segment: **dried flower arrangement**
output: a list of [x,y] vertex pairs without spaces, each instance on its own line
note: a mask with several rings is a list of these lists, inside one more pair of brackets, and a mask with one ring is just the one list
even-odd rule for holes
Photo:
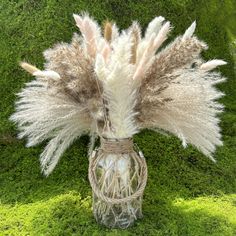
[[[145,127],[156,131],[172,133],[181,139],[184,147],[190,142],[212,160],[215,161],[212,155],[217,144],[222,146],[218,114],[224,107],[215,100],[224,95],[213,86],[226,80],[217,72],[211,72],[216,66],[227,64],[222,60],[213,60],[205,62],[200,56],[200,52],[207,49],[207,45],[193,35],[196,26],[195,22],[187,29],[183,35],[178,37],[166,47],[160,49],[171,29],[170,22],[165,22],[164,17],[156,17],[150,22],[142,38],[139,23],[135,22],[126,30],[119,32],[115,23],[109,22],[104,23],[103,35],[97,23],[88,14],[74,15],[76,23],[80,30],[81,36],[75,34],[71,43],[60,43],[43,53],[46,60],[45,69],[41,70],[25,62],[20,65],[37,79],[26,84],[25,88],[18,94],[19,99],[16,103],[16,112],[11,116],[11,120],[17,123],[20,131],[19,138],[28,137],[27,147],[33,146],[45,140],[50,140],[40,157],[42,171],[47,176],[52,172],[64,151],[71,145],[74,140],[83,134],[90,134],[91,140],[89,151],[90,160],[89,177],[94,193],[94,214],[98,222],[110,227],[117,227],[126,228],[142,215],[141,209],[142,195],[146,183],[147,175],[146,163],[141,151],[135,150],[131,137]],[[101,147],[93,152],[95,139],[98,135],[101,140]]]

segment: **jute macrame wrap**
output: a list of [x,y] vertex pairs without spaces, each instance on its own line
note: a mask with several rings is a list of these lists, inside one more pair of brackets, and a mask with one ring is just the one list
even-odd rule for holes
[[[145,159],[141,151],[135,152],[134,146],[132,138],[123,139],[117,140],[106,139],[101,137],[101,147],[94,151],[90,157],[89,166],[89,180],[93,191],[99,198],[108,203],[114,204],[118,204],[128,202],[139,197],[143,195],[147,180],[147,167]],[[118,159],[120,154],[129,154],[140,166],[140,176],[141,181],[138,188],[135,193],[131,195],[124,198],[111,198],[105,195],[101,192],[97,182],[95,171],[100,160],[107,154],[116,154]]]

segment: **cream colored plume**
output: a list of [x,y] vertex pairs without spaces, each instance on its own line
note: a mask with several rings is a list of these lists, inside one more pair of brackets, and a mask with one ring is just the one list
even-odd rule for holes
[[20,66],[29,73],[32,74],[36,72],[41,71],[39,69],[32,65],[28,63],[24,62],[20,62]]
[[44,77],[48,78],[46,77],[50,78],[55,79],[55,80],[60,79],[60,76],[57,72],[49,70],[44,70],[46,71],[37,71],[32,74],[35,76],[44,78]]
[[37,68],[34,66],[30,64],[25,62],[21,62],[20,65],[21,67],[31,74],[38,77],[45,78],[49,78],[54,79],[56,80],[60,78],[60,75],[54,71],[50,70],[48,70],[42,71]]
[[145,39],[147,39],[151,37],[153,33],[156,34],[158,33],[162,26],[162,24],[165,19],[164,17],[160,16],[158,17],[156,17],[149,23],[145,33]]
[[193,34],[195,30],[196,26],[196,21],[194,21],[191,25],[185,32],[182,38],[182,40],[184,40],[188,38],[192,37]]
[[138,128],[136,124],[135,119],[136,112],[134,111],[134,107],[136,103],[136,91],[132,84],[133,83],[132,78],[134,71],[134,66],[130,62],[132,43],[130,36],[127,32],[123,32],[122,35],[113,42],[113,51],[110,59],[109,64],[106,64],[100,55],[97,56],[95,64],[95,71],[99,79],[102,81],[104,97],[108,102],[107,107],[109,111],[108,114],[109,120],[111,124],[111,131],[104,133],[105,136],[111,138],[124,138],[131,137],[138,132]]
[[201,65],[200,68],[202,70],[209,71],[214,69],[218,66],[224,65],[228,64],[226,62],[222,60],[217,60],[217,59],[215,60],[211,60]]
[[73,14],[76,24],[79,28],[82,34],[83,34],[85,46],[86,46],[87,53],[90,57],[94,58],[96,54],[97,50],[97,47],[101,36],[101,32],[100,28],[96,22],[90,17],[86,14],[83,16]]
[[156,49],[157,51],[158,49],[167,38],[167,36],[170,30],[170,22],[166,22],[162,27],[158,33],[155,39],[153,47],[154,46],[154,48],[153,49],[155,53]]
[[[170,30],[170,22],[166,22],[160,29],[157,34],[154,31],[150,36],[149,34],[149,38],[144,37],[146,38],[139,44],[141,45],[138,49],[137,61],[135,73],[133,77],[134,80],[139,80],[144,77],[145,74],[148,70],[154,58],[153,57],[158,49],[167,38],[167,36]],[[160,24],[164,19],[161,18]],[[143,53],[142,54],[142,55],[139,54]]]

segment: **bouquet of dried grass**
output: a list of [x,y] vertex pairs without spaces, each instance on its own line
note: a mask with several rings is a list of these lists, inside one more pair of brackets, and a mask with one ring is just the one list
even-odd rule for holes
[[[46,176],[50,174],[57,164],[64,151],[71,145],[74,140],[83,134],[90,134],[91,140],[89,151],[90,160],[89,177],[94,193],[93,209],[97,221],[109,227],[117,227],[126,228],[142,215],[141,208],[142,196],[147,177],[147,170],[145,160],[141,152],[133,147],[132,136],[144,128],[172,133],[181,139],[184,147],[189,143],[194,145],[212,160],[215,161],[212,155],[217,144],[222,146],[218,114],[224,107],[215,100],[224,95],[213,86],[225,80],[218,72],[210,72],[217,66],[227,64],[221,60],[213,60],[205,62],[200,56],[200,52],[207,49],[207,44],[193,36],[196,25],[195,21],[183,35],[178,37],[165,48],[160,49],[171,29],[170,22],[165,22],[164,17],[156,17],[149,24],[142,38],[139,23],[135,22],[126,30],[119,31],[115,23],[105,22],[103,33],[97,23],[86,14],[74,15],[76,23],[80,30],[81,36],[75,34],[71,43],[60,43],[44,52],[46,61],[44,71],[24,62],[20,63],[22,67],[37,78],[26,84],[25,88],[18,94],[19,99],[16,103],[16,112],[11,116],[11,120],[17,123],[20,131],[19,138],[27,137],[27,147],[38,144],[44,140],[50,140],[40,157],[42,171]],[[98,135],[101,141],[101,147],[94,150],[94,141]]]

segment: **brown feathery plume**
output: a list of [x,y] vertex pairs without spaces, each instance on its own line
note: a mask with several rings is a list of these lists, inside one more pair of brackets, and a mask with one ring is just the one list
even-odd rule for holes
[[192,63],[194,59],[198,58],[200,53],[208,48],[206,44],[195,37],[188,38],[183,40],[181,39],[183,38],[179,37],[176,39],[168,46],[159,53],[157,55],[151,67],[148,75],[144,80],[148,81],[152,79],[156,80],[164,75],[169,74],[176,69],[181,68]]
[[96,119],[101,116],[102,111],[102,106],[101,97],[97,88],[95,73],[93,71],[93,66],[92,62],[88,57],[84,57],[85,53],[81,43],[82,38],[75,33],[73,37],[71,43],[61,43],[54,46],[54,48],[46,50],[44,53],[44,56],[46,60],[45,68],[48,70],[53,70],[59,73],[61,78],[57,80],[48,80],[48,87],[52,94],[58,95],[62,94],[66,95],[68,99],[86,108],[84,111],[88,117],[92,117]]
[[112,35],[112,23],[108,21],[107,20],[104,24],[104,37],[109,43],[111,41]]
[[195,37],[187,38],[183,40],[182,37],[178,37],[178,38],[159,53],[156,56],[153,63],[152,63],[151,67],[142,81],[142,85],[140,91],[142,99],[143,106],[147,106],[146,102],[154,105],[157,100],[157,95],[163,90],[167,88],[170,81],[176,78],[176,73],[172,73],[180,68],[190,67],[195,61],[199,60],[199,56],[202,50],[206,50],[207,46],[204,42],[200,41]]
[[44,54],[46,61],[45,68],[51,70],[57,71],[61,75],[61,80],[57,81],[53,83],[53,87],[57,87],[59,91],[63,91],[75,100],[82,102],[90,98],[99,98],[99,96],[96,85],[95,80],[95,75],[93,72],[93,65],[88,58],[84,57],[84,53],[83,49],[80,44],[80,38],[76,33],[73,37],[71,44],[65,43],[57,44],[54,48],[46,50]]

